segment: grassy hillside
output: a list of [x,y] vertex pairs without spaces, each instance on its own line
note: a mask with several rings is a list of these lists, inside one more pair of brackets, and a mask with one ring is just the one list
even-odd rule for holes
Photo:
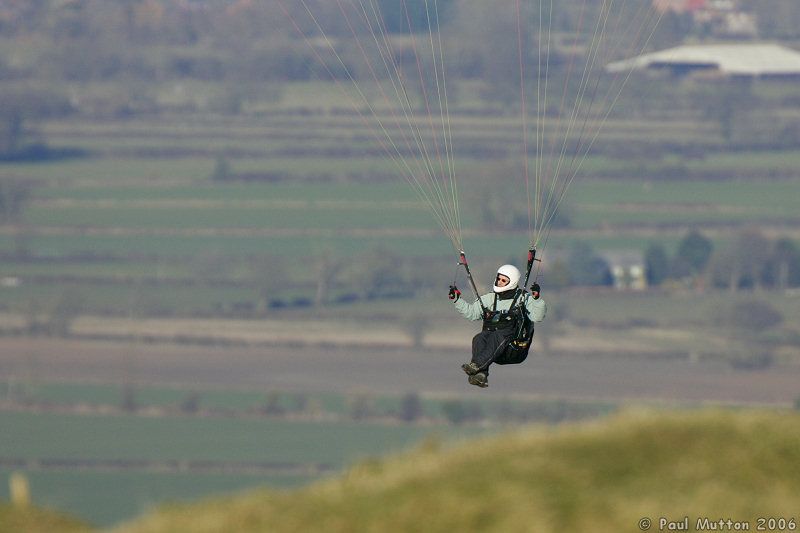
[[71,533],[86,532],[90,531],[89,526],[72,517],[56,512],[28,507],[16,507],[0,502],[0,532],[50,533],[56,532]]
[[687,515],[692,531],[697,519],[749,521],[751,530],[756,530],[758,517],[798,518],[800,498],[800,415],[789,413],[741,412],[713,410],[691,413],[629,413],[599,422],[551,429],[537,427],[444,449],[432,444],[400,456],[363,463],[340,477],[293,492],[261,491],[195,505],[172,505],[119,529],[120,533],[183,531],[444,531],[522,531],[553,532],[576,531],[607,532],[639,531],[639,519],[650,517],[656,532],[660,516],[679,521]]

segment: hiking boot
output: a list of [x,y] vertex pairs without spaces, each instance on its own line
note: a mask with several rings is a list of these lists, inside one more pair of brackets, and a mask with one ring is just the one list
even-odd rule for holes
[[479,387],[484,388],[488,387],[488,378],[485,373],[480,372],[476,374],[469,376],[468,381],[472,385],[474,385]]
[[480,371],[480,369],[476,363],[472,362],[464,364],[462,364],[461,368],[468,376],[472,376],[476,374]]

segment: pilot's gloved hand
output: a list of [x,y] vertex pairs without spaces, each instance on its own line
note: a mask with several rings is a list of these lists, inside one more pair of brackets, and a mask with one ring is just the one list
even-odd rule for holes
[[455,285],[451,285],[450,288],[448,295],[450,300],[456,301],[460,298],[461,294],[461,292]]

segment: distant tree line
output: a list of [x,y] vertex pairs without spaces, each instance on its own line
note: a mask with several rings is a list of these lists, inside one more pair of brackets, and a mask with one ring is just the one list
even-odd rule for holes
[[682,238],[674,255],[670,257],[663,245],[654,242],[646,249],[644,261],[648,285],[657,286],[671,280],[681,280],[697,285],[734,290],[756,288],[783,289],[800,286],[800,250],[794,241],[785,237],[770,239],[753,228],[742,231],[726,244],[719,247],[710,239],[697,230],[692,230]]
[[[181,302],[164,302],[156,298],[136,302],[136,313],[149,316],[200,316],[261,317],[277,312],[305,309],[328,309],[367,302],[409,299],[426,295],[444,296],[447,284],[455,281],[467,298],[474,298],[461,269],[455,269],[451,258],[441,256],[434,258],[407,257],[383,247],[375,247],[344,256],[324,250],[307,259],[315,266],[308,276],[297,277],[286,259],[277,255],[239,258],[217,253],[194,258],[190,283],[198,288],[223,286],[246,288],[246,297],[201,307],[189,306]],[[649,287],[685,287],[729,290],[781,290],[800,287],[800,247],[790,238],[768,238],[755,230],[747,230],[726,241],[713,241],[698,231],[689,231],[672,252],[661,243],[651,243],[643,253],[643,264]],[[25,311],[25,333],[33,335],[70,336],[74,319],[83,314],[131,315],[131,303],[123,300],[117,305],[99,308],[89,297],[88,281],[65,279],[64,289],[55,294],[31,300]],[[581,287],[610,287],[616,283],[610,259],[586,242],[576,242],[563,251],[548,251],[540,281],[546,290]],[[431,324],[415,315],[397,319],[413,344],[422,347]],[[472,269],[479,287],[488,290],[490,275],[497,266],[495,260],[473,260]],[[168,280],[152,279],[140,282],[153,286],[188,283],[186,279]],[[522,265],[522,254],[511,254],[499,261]]]

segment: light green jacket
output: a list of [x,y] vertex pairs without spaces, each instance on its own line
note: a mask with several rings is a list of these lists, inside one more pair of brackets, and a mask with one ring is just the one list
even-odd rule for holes
[[[528,310],[528,315],[532,322],[541,322],[545,317],[547,310],[546,302],[542,298],[534,299],[526,291],[517,301],[521,300]],[[454,302],[456,309],[466,318],[470,320],[482,320],[483,318],[480,304],[477,299],[471,303],[467,303],[464,299],[460,298]],[[487,309],[493,310],[495,293],[488,293],[481,296],[481,300]],[[511,299],[502,300],[498,298],[497,303],[497,311],[507,311],[512,301]]]

